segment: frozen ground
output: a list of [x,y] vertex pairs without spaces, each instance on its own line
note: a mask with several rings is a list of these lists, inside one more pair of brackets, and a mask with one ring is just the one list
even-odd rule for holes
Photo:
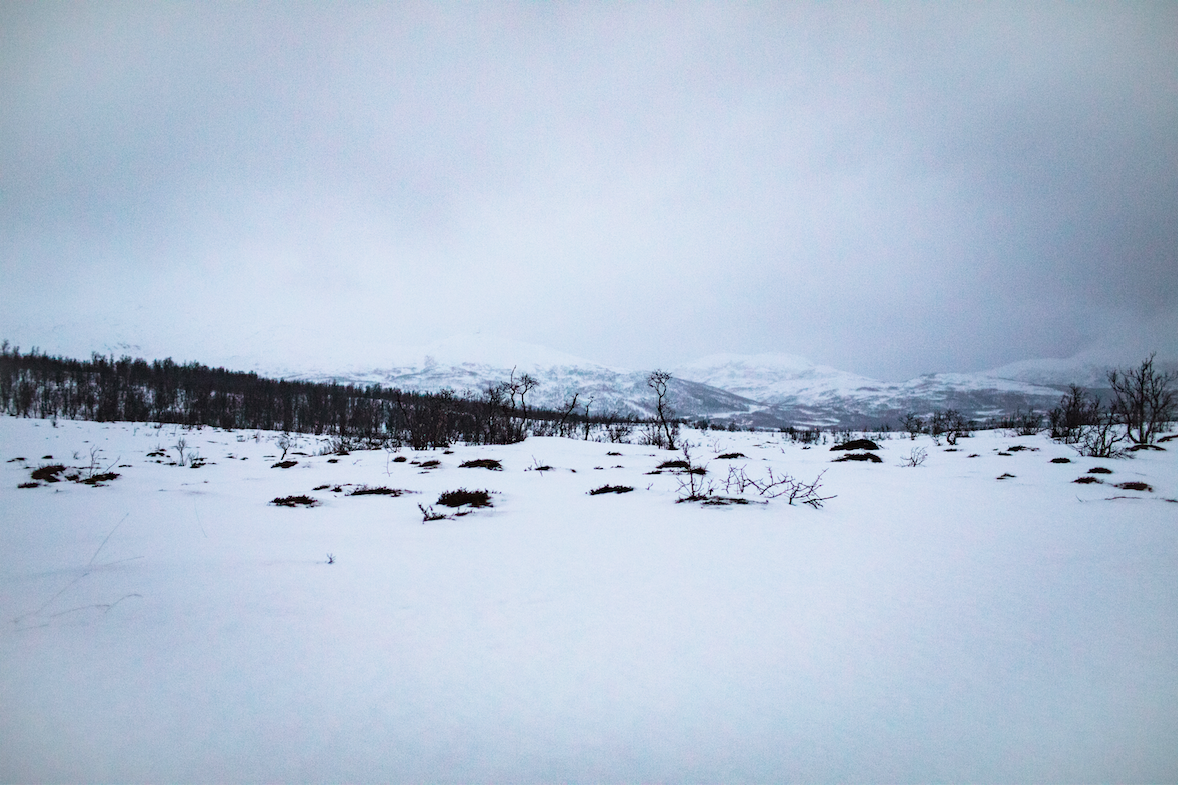
[[[808,450],[764,434],[688,434],[714,479],[731,463],[811,479],[825,468],[826,506],[676,504],[677,476],[645,474],[673,455],[638,446],[535,438],[511,447],[456,447],[452,454],[358,452],[344,457],[289,455],[298,465],[276,469],[275,435],[4,418],[0,427],[0,781],[935,781],[1176,781],[1178,775],[1178,505],[1178,449],[1115,462],[1084,459],[1044,438],[981,434],[950,452],[929,443],[924,466],[901,468],[913,442],[884,441],[881,464],[837,463],[827,446]],[[424,525],[418,507],[457,487],[493,490],[494,507]],[[119,477],[97,488],[67,481],[18,489],[42,463],[90,467],[90,449]],[[169,465],[180,437],[208,461],[200,469]],[[415,490],[402,496],[346,496],[347,483]],[[298,493],[316,497],[318,508],[276,508],[269,500]],[[1112,469],[1102,485],[1072,483],[1094,465]],[[499,458],[503,471],[457,467],[470,458]],[[587,494],[606,483],[634,486],[631,494]],[[1152,493],[1116,489],[1124,481],[1143,481]],[[749,458],[718,461],[716,454],[736,450]],[[304,438],[298,451],[314,454],[320,445]]]

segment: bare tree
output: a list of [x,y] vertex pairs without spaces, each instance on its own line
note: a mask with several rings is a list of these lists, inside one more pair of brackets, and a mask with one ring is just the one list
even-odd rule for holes
[[1114,394],[1112,410],[1126,427],[1128,438],[1136,444],[1153,444],[1157,436],[1174,415],[1176,406],[1174,384],[1178,377],[1174,372],[1161,373],[1154,366],[1154,353],[1137,368],[1124,371],[1113,370],[1108,373],[1108,380]]
[[589,437],[591,424],[589,418],[589,413],[590,407],[594,400],[594,396],[590,396],[589,400],[585,403],[584,418],[584,424],[583,422],[584,430],[583,432],[584,436],[584,440],[588,441]]
[[576,427],[575,424],[570,425],[567,420],[576,408],[579,392],[573,394],[572,398],[565,400],[560,419],[557,426],[559,435],[563,437],[567,437],[571,435],[571,431]]
[[1071,384],[1066,394],[1061,397],[1059,405],[1048,414],[1052,438],[1065,444],[1073,444],[1080,441],[1084,427],[1096,424],[1100,416],[1100,402],[1081,386]]
[[907,432],[912,440],[915,440],[916,436],[923,432],[925,427],[925,423],[923,419],[918,416],[916,412],[907,412],[901,419],[901,425]]
[[647,378],[647,385],[656,393],[656,424],[665,438],[666,448],[672,450],[676,449],[670,423],[674,416],[674,411],[671,407],[668,400],[668,384],[672,377],[671,373],[661,370],[656,370],[651,372]]

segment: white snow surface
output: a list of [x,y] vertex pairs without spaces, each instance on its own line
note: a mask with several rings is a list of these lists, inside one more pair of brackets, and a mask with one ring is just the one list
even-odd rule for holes
[[[1134,460],[1088,460],[1044,438],[982,433],[950,452],[924,439],[881,441],[883,464],[835,463],[828,445],[805,449],[772,434],[685,432],[714,480],[733,466],[823,480],[824,506],[677,504],[678,476],[647,473],[675,454],[645,447],[549,438],[425,453],[376,451],[319,457],[320,440],[303,437],[291,468],[277,468],[276,433],[0,418],[0,781],[764,782],[769,781],[1176,781],[1178,758],[1178,502],[1178,451],[1138,453]],[[98,488],[65,481],[18,489],[42,463],[89,466],[90,452],[120,477]],[[459,487],[493,491],[494,508],[424,524],[417,506]],[[197,469],[173,465],[181,437],[209,462]],[[268,504],[274,497],[309,493],[321,506],[291,509]],[[401,497],[345,495],[359,484],[413,490]],[[1113,470],[1100,485],[1071,482],[1095,465]],[[498,458],[503,471],[458,467],[471,458]],[[924,466],[900,467],[914,447],[929,450]],[[634,486],[632,493],[588,495],[604,483]],[[1128,480],[1147,482],[1152,493],[1114,488]]]

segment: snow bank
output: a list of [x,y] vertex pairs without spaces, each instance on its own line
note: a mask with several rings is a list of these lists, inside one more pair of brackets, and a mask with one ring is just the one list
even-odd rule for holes
[[[811,479],[825,469],[824,492],[838,495],[819,510],[782,503],[715,508],[679,503],[675,474],[646,474],[672,455],[636,446],[549,439],[422,453],[315,456],[317,444],[304,438],[292,468],[278,469],[273,434],[0,418],[0,779],[7,781],[760,781],[779,780],[1164,781],[1178,774],[1178,582],[1178,481],[1174,450],[1123,461],[1091,461],[1041,438],[981,434],[953,453],[931,445],[923,467],[900,468],[909,440],[884,441],[881,464],[829,463],[837,454],[757,433],[691,434],[714,479],[732,463]],[[19,489],[42,462],[87,465],[93,445],[118,478],[99,488],[64,482]],[[458,487],[491,490],[495,507],[424,525],[419,507]],[[198,469],[172,465],[181,436],[208,461]],[[400,496],[346,496],[359,483],[414,491]],[[268,502],[298,493],[319,499],[319,507],[287,509]],[[1098,463],[1114,470],[1100,485],[1071,482]],[[473,458],[497,458],[503,471],[458,467]],[[605,483],[633,486],[631,494],[587,494]],[[1147,482],[1154,492],[1116,490],[1127,479]],[[746,460],[713,460],[724,452],[744,452]]]

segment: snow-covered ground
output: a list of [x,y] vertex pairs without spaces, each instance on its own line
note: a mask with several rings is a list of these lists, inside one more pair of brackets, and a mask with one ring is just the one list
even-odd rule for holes
[[[983,433],[948,452],[925,439],[884,441],[880,464],[837,462],[828,445],[805,449],[773,435],[686,432],[713,480],[733,465],[811,480],[824,470],[825,506],[677,504],[679,476],[647,473],[675,455],[640,446],[535,438],[513,446],[456,447],[451,452],[316,456],[321,444],[303,437],[291,468],[277,468],[276,434],[3,418],[0,431],[0,781],[14,781],[982,781],[1176,781],[1178,762],[1178,502],[1178,451],[1140,453],[1130,460],[1091,460],[1042,438]],[[457,488],[490,489],[495,507],[425,524],[418,508]],[[96,487],[66,481],[19,489],[39,465],[57,463],[121,475]],[[172,465],[180,438],[208,462],[199,468]],[[321,502],[311,509],[273,506],[274,497],[305,494]],[[402,496],[345,495],[360,484],[410,490]],[[1112,470],[1100,485],[1071,482],[1098,465]],[[503,471],[458,467],[474,457],[499,459]],[[928,449],[924,466],[901,467],[915,446]],[[632,493],[588,495],[604,484],[634,486]],[[1146,482],[1152,492],[1117,489],[1125,481]]]

